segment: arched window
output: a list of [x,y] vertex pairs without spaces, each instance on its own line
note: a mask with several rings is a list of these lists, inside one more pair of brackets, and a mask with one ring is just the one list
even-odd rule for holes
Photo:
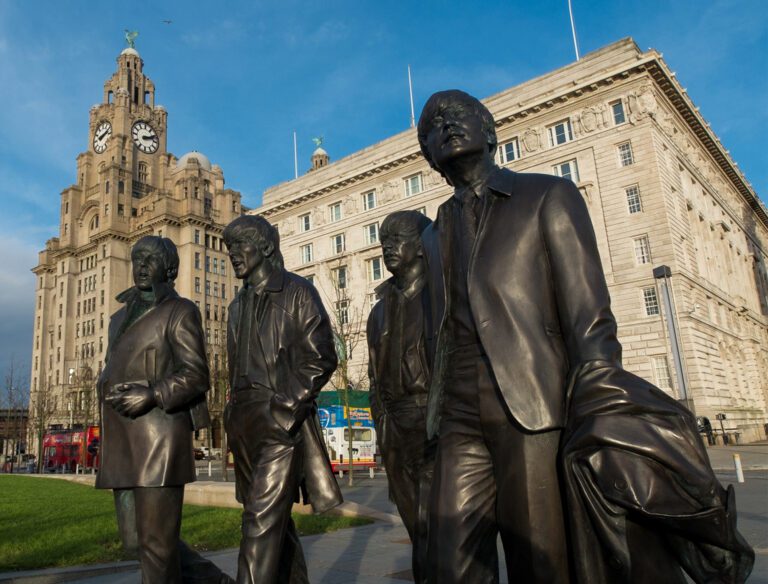
[[97,214],[91,219],[90,226],[90,230],[98,229],[99,225],[99,215]]
[[144,162],[139,162],[138,167],[138,181],[144,183],[148,182],[148,165]]

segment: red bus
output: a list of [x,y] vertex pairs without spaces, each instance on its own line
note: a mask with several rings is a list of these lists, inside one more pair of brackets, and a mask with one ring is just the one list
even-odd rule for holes
[[78,465],[82,468],[98,467],[98,452],[100,441],[100,426],[90,426],[84,430],[68,430],[50,431],[44,435],[43,444],[43,456],[44,470],[53,471],[75,472]]

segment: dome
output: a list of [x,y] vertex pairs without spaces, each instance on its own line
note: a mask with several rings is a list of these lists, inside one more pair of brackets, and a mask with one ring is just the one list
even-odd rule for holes
[[177,164],[177,169],[180,169],[186,166],[191,159],[195,159],[200,166],[202,168],[209,171],[211,170],[211,164],[208,158],[203,154],[196,151],[192,151],[186,154],[185,154],[178,159]]
[[327,152],[321,147],[317,147],[313,153],[313,156],[328,156]]
[[121,53],[121,55],[130,55],[138,57],[140,57],[139,53],[133,48],[129,47],[126,47]]

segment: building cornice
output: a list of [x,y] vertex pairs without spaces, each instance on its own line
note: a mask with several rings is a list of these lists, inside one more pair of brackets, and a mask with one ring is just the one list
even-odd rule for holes
[[[589,93],[644,75],[649,76],[677,113],[682,118],[710,155],[764,225],[768,229],[768,211],[727,151],[692,102],[685,89],[681,87],[659,53],[653,49],[642,53],[631,39],[622,40],[586,56],[581,60],[482,100],[494,114],[497,127],[535,115]],[[264,191],[266,196],[294,184],[297,188],[297,195],[284,197],[273,203],[267,203],[252,211],[269,217],[418,159],[422,156],[413,130],[408,130],[331,164],[320,170]],[[344,176],[342,165],[349,164],[352,158],[392,145],[398,141],[404,142],[398,151],[405,154],[387,160],[376,159],[364,165],[362,171]],[[549,92],[540,91],[530,100],[520,100],[519,95],[524,92],[534,93],[557,76],[563,77],[570,68],[571,72],[558,87]],[[304,187],[301,183],[326,174],[329,178],[315,186]]]

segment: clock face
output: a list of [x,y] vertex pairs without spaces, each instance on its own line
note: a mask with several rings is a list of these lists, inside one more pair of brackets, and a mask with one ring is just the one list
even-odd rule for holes
[[99,124],[94,133],[93,144],[93,148],[96,153],[102,153],[106,150],[108,141],[112,134],[112,128],[110,122],[104,121]]
[[132,138],[138,149],[143,152],[149,154],[156,152],[159,146],[159,139],[155,130],[147,123],[143,121],[139,121],[134,124],[132,128]]

